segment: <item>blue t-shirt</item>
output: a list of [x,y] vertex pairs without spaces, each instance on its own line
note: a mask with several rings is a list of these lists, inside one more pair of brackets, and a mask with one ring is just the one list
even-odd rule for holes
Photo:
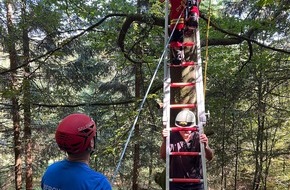
[[107,178],[102,174],[91,169],[87,164],[80,162],[72,162],[67,160],[63,160],[50,165],[47,169],[42,178],[41,185],[42,190],[112,190],[111,186]]

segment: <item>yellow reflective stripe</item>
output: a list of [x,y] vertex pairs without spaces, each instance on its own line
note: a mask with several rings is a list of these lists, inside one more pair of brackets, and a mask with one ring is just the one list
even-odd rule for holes
[[[172,24],[173,24],[177,23],[178,19],[173,19],[169,22]],[[184,23],[184,19],[182,18],[181,18],[178,23]]]

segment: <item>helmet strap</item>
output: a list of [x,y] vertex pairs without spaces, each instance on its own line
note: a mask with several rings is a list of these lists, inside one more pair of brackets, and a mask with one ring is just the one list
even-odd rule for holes
[[90,146],[88,149],[89,152],[90,150],[90,155],[91,155],[95,152],[96,144],[96,137],[95,137],[91,139]]

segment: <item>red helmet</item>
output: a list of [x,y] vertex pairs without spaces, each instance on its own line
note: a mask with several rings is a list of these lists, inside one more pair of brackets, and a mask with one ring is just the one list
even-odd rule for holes
[[91,142],[95,138],[96,134],[96,125],[94,121],[88,116],[84,114],[76,113],[75,114],[71,114],[65,117],[59,124],[56,131],[55,138],[58,145],[60,149],[66,151],[66,152],[75,154],[76,153],[81,153],[91,148],[93,148]]

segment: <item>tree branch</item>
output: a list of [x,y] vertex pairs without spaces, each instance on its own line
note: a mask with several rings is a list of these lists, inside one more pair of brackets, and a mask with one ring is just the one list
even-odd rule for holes
[[117,16],[121,17],[124,16],[128,16],[125,14],[110,14],[108,15],[107,15],[103,18],[101,20],[85,29],[80,33],[64,41],[64,42],[54,49],[32,59],[12,69],[8,69],[0,72],[0,74],[4,74],[18,69],[28,65],[28,64],[44,57],[50,56],[70,43],[74,40],[83,35],[87,32],[92,31],[93,29],[101,24],[107,19],[111,17],[115,17]]
[[117,102],[108,102],[110,103],[103,102],[87,103],[71,104],[45,104],[37,103],[33,103],[34,106],[45,107],[51,108],[60,107],[74,107],[91,106],[104,106],[121,105],[135,103],[136,103],[136,100],[132,100],[134,99],[130,100]]
[[[249,42],[255,43],[256,44],[264,48],[279,52],[283,53],[290,54],[290,51],[284,50],[285,49],[280,49],[268,46],[257,41],[249,38],[247,37],[249,33],[245,35],[238,35],[238,34],[227,31],[217,26],[217,25],[210,21],[210,26],[211,26],[217,30],[221,32],[230,36],[236,37],[237,39],[232,41],[234,45],[235,44],[238,42],[240,42],[240,43],[245,40]],[[228,39],[221,39],[221,41],[228,42],[227,44],[210,44],[209,42],[209,45],[230,45]],[[202,14],[201,13],[201,18],[208,22],[208,18],[207,18]],[[252,30],[249,30],[249,32],[252,32]]]

